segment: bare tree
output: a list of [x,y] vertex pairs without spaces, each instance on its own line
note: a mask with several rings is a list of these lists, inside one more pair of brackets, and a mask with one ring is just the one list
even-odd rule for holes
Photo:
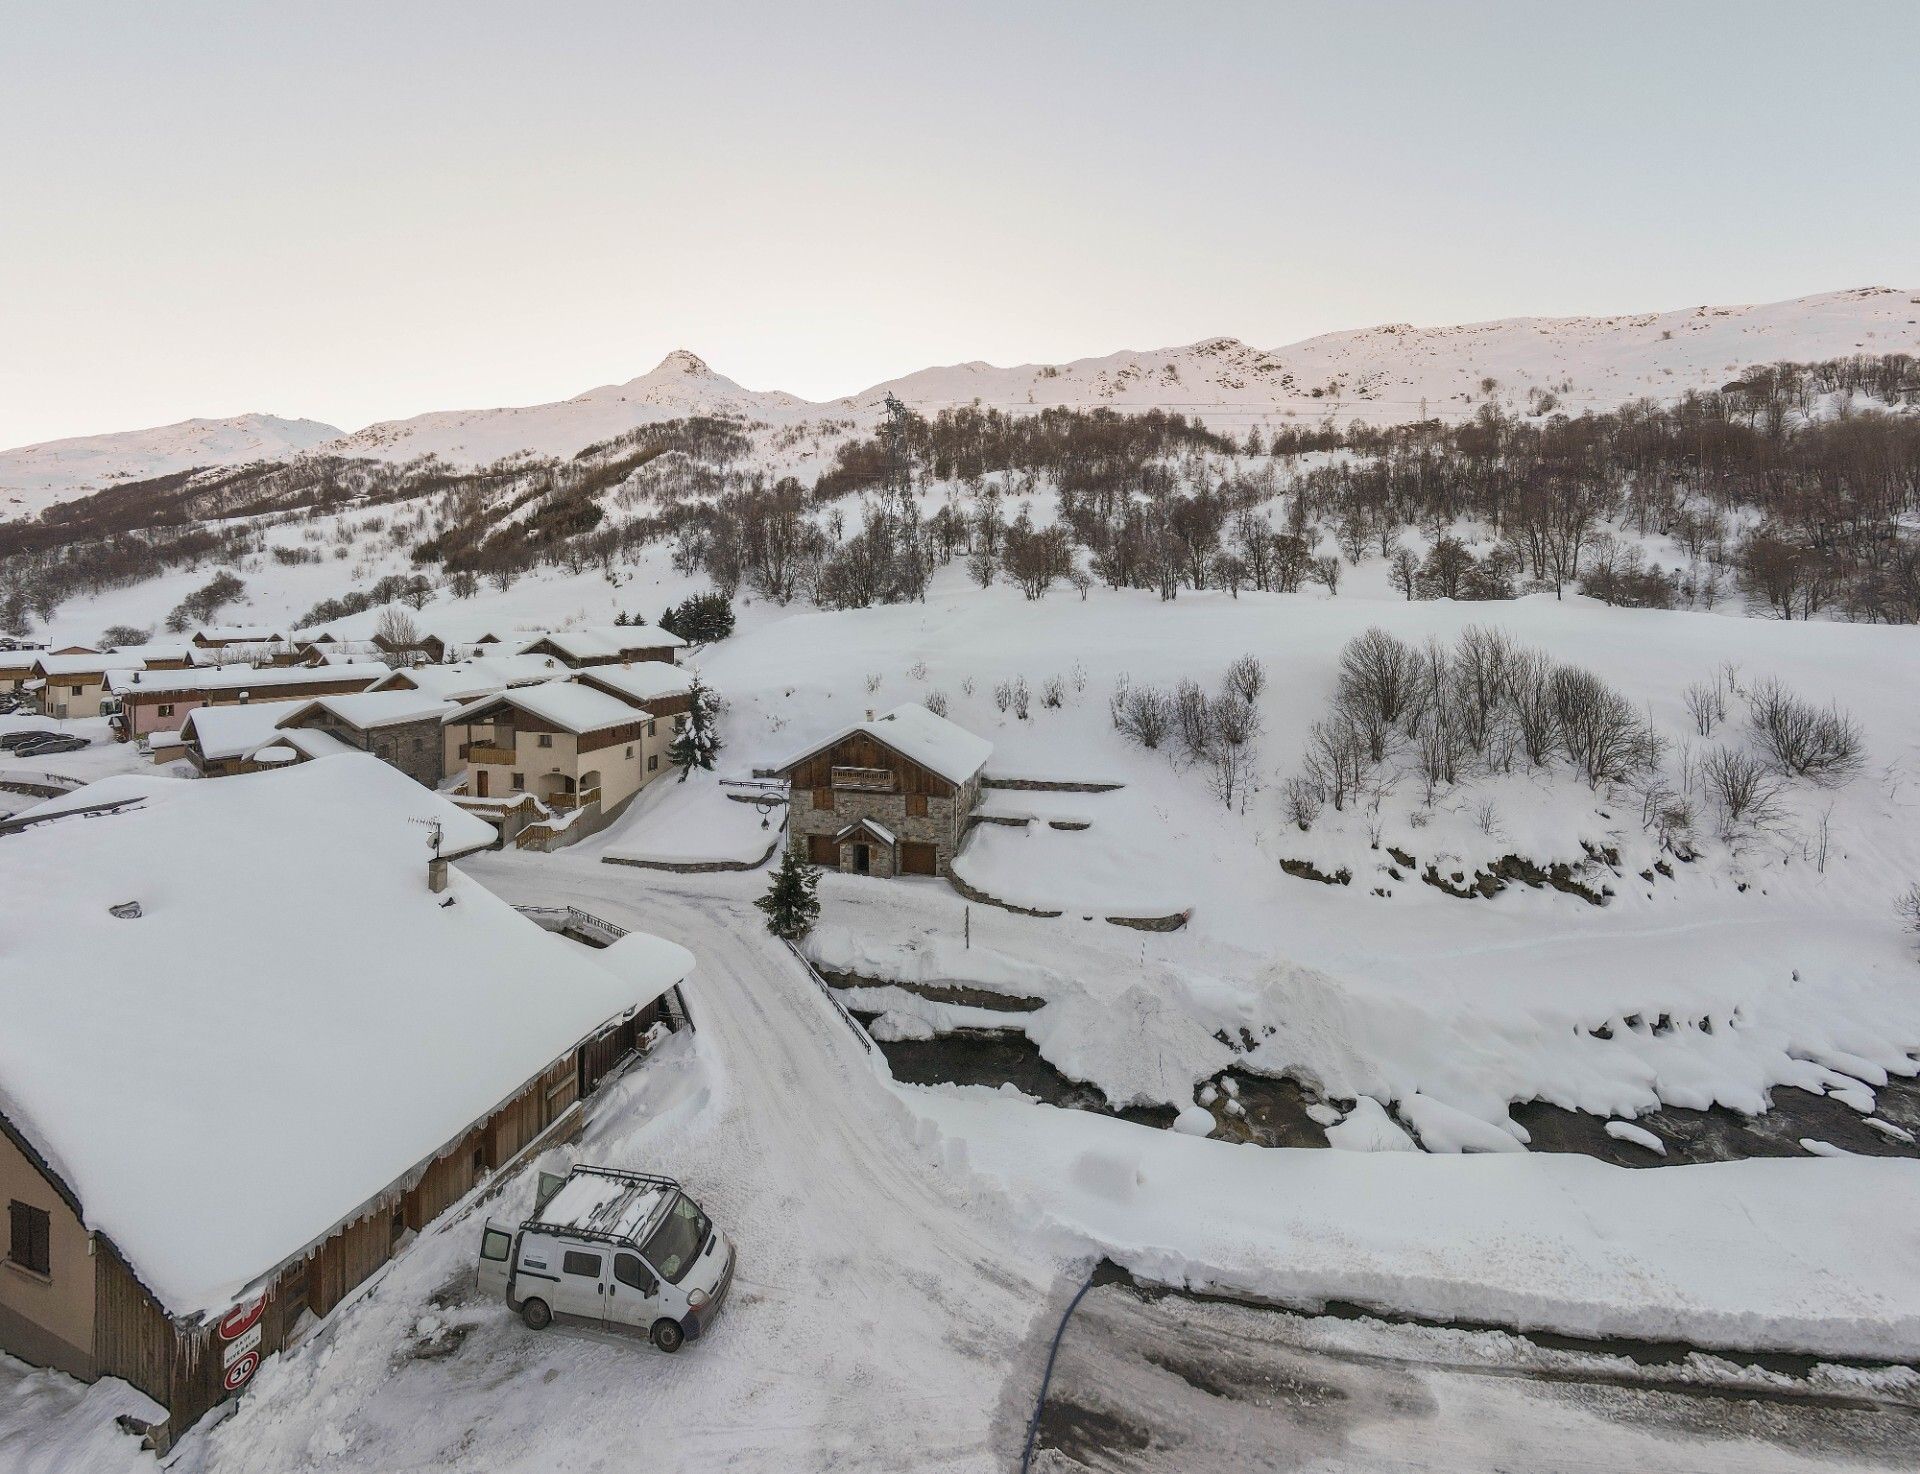
[[1250,705],[1257,701],[1266,687],[1267,677],[1263,665],[1257,657],[1247,653],[1228,665],[1223,682],[1224,690]]
[[1711,736],[1716,725],[1725,718],[1725,706],[1723,693],[1717,681],[1713,683],[1695,682],[1687,687],[1684,700],[1699,736]]
[[1786,791],[1786,782],[1760,758],[1742,749],[1720,746],[1707,753],[1701,761],[1701,775],[1729,830],[1741,824],[1763,827],[1777,821],[1781,815],[1780,800]]
[[1864,739],[1858,724],[1835,706],[1822,710],[1792,694],[1778,680],[1770,679],[1755,684],[1747,700],[1753,733],[1778,771],[1825,784],[1843,783],[1857,774],[1865,762]]

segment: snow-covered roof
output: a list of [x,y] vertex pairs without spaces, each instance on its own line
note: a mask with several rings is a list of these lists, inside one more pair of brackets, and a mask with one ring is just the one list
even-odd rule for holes
[[288,666],[260,667],[243,664],[200,669],[140,670],[137,681],[131,673],[111,678],[109,689],[118,692],[166,692],[265,689],[275,686],[310,684],[318,682],[339,683],[344,691],[356,682],[362,688],[389,674],[391,668],[382,662],[363,662],[323,667]]
[[840,829],[834,837],[836,841],[843,840],[857,831],[864,829],[872,833],[885,844],[890,845],[895,844],[895,835],[892,830],[871,817],[863,817]]
[[687,695],[693,688],[694,673],[686,668],[660,661],[646,661],[635,663],[587,667],[578,672],[576,680],[602,686],[628,699],[642,703]]
[[[493,829],[370,756],[353,754],[215,782],[130,774],[102,780],[32,811],[41,815],[128,801],[114,813],[38,825],[0,840],[0,888],[9,916],[0,936],[0,1109],[79,1198],[88,1227],[107,1234],[172,1313],[218,1312],[273,1269],[319,1240],[508,1099],[584,1036],[665,992],[693,969],[686,950],[637,933],[598,953],[556,939],[456,870],[444,895],[428,891],[426,819],[441,824],[444,853],[488,843]],[[122,920],[108,909],[135,900],[141,916]]]
[[524,652],[545,641],[575,660],[617,657],[629,651],[681,647],[687,644],[684,639],[658,627],[642,625],[588,625],[544,633],[524,642],[517,648]]
[[278,738],[277,723],[309,703],[304,698],[270,702],[253,702],[197,707],[185,717],[180,730],[181,742],[192,742],[204,760],[219,761],[242,757],[254,748]]
[[782,773],[853,734],[865,734],[956,785],[967,782],[985,766],[993,751],[992,743],[915,703],[905,703],[880,717],[851,725],[822,740],[813,743],[778,766]]
[[271,739],[246,754],[249,759],[256,760],[269,748],[277,746],[288,748],[301,756],[312,759],[360,751],[331,733],[315,728],[276,729]]
[[398,671],[376,683],[373,690],[408,686],[448,701],[469,701],[502,689],[565,677],[569,669],[552,656],[533,654],[485,655],[451,665],[420,665]]
[[117,653],[93,653],[64,655],[40,654],[34,662],[34,668],[44,676],[56,677],[107,672],[141,670],[146,663],[140,655]]
[[196,631],[195,638],[202,641],[226,643],[245,642],[284,642],[287,637],[284,631],[274,626],[264,625],[230,625],[226,626],[205,626]]
[[356,729],[368,730],[431,718],[437,720],[453,709],[452,703],[418,690],[379,690],[317,697],[302,702],[280,725],[286,725],[311,711],[324,710]]
[[492,694],[457,709],[443,718],[447,724],[472,720],[484,710],[501,702],[579,735],[642,720],[646,713],[629,702],[571,680],[555,680]]
[[207,658],[207,651],[181,641],[181,643],[145,643],[116,646],[113,654],[138,657],[149,663],[168,661],[190,661]]

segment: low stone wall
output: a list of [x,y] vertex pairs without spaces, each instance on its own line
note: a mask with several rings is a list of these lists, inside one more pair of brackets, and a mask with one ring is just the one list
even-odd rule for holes
[[[995,907],[1017,914],[1045,919],[1055,919],[1065,914],[1060,910],[1048,910],[1025,907],[993,896],[965,882],[958,877],[950,875],[948,879],[953,888],[968,900]],[[1184,927],[1191,918],[1191,908],[1166,915],[1142,917],[1108,916],[1102,918],[1110,924],[1146,931],[1171,932]]]
[[682,874],[753,871],[764,867],[777,851],[782,843],[782,836],[777,835],[767,849],[757,860],[745,861],[677,862],[605,855],[601,858],[604,863]]
[[1102,793],[1116,791],[1126,786],[1122,782],[1017,778],[997,778],[988,776],[982,779],[982,787],[989,789],[1024,791],[1085,793]]

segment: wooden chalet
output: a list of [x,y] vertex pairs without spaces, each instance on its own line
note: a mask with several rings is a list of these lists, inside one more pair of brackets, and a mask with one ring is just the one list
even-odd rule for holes
[[[0,1351],[86,1379],[119,1376],[167,1410],[145,1435],[158,1451],[247,1386],[264,1359],[295,1343],[477,1183],[578,1128],[585,1098],[664,1030],[689,1025],[679,985],[693,967],[690,953],[661,939],[596,926],[603,952],[583,954],[447,868],[446,860],[491,842],[491,828],[366,755],[352,754],[216,784],[126,775],[47,803],[0,835],[0,890],[22,903],[0,994],[0,1197],[9,1203],[7,1261],[0,1264]],[[430,860],[421,820],[436,824],[441,857]]]

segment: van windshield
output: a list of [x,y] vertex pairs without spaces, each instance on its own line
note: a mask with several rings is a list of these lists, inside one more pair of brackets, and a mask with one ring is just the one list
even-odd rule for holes
[[699,1253],[709,1231],[709,1222],[697,1205],[683,1193],[678,1193],[663,1220],[644,1247],[645,1257],[668,1282],[678,1284]]

